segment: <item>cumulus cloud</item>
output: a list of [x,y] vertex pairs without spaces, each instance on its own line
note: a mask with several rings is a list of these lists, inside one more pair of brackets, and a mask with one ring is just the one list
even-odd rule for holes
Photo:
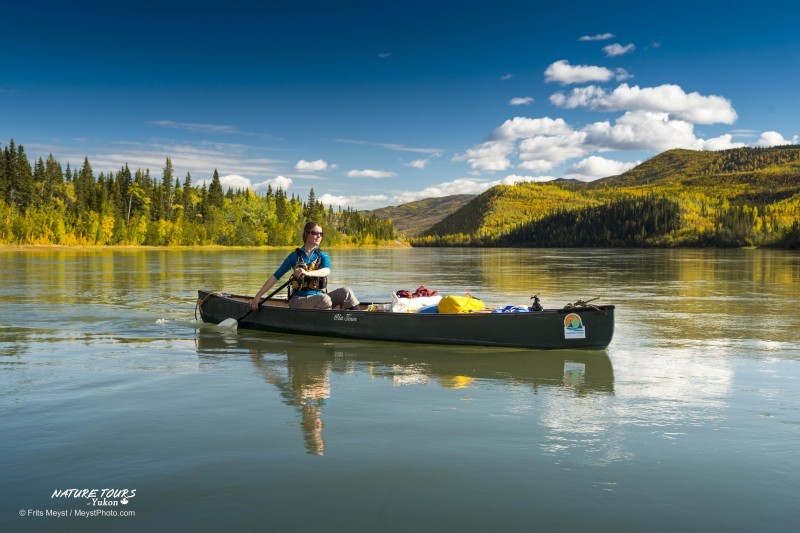
[[586,146],[586,133],[579,131],[570,131],[554,135],[538,135],[523,140],[519,147],[519,157],[522,162],[518,167],[523,169],[538,172],[548,172],[558,165],[570,159],[583,156],[590,148]]
[[590,36],[589,35],[581,36],[577,41],[598,41],[607,40],[611,39],[615,37],[615,35],[611,33],[603,33],[599,34]]
[[326,170],[329,166],[327,162],[321,159],[313,161],[300,160],[296,163],[295,168],[296,170],[301,171],[314,172]]
[[624,46],[618,43],[614,43],[603,47],[603,51],[607,57],[614,57],[623,55],[631,52],[635,50],[635,45],[632,43],[625,45]]
[[670,120],[669,114],[644,111],[629,111],[617,119],[613,125],[609,121],[598,122],[588,125],[582,130],[587,134],[586,141],[590,146],[608,149],[621,150],[664,150],[677,147],[690,147],[695,141],[694,128],[691,123],[680,120]]
[[557,82],[563,85],[591,82],[605,82],[613,79],[615,75],[613,71],[604,67],[584,65],[570,65],[567,60],[559,60],[548,66],[545,71],[545,81],[549,83],[553,82]]
[[534,102],[534,97],[516,97],[509,100],[509,105],[517,106],[524,105],[529,105]]
[[722,150],[736,148],[740,148],[746,146],[745,143],[739,142],[732,142],[733,135],[725,134],[718,137],[707,139],[696,139],[691,148],[699,150]]
[[508,169],[512,166],[508,158],[514,149],[513,142],[492,140],[483,143],[467,150],[463,154],[454,156],[452,161],[467,161],[472,169],[488,171],[500,171]]
[[625,162],[608,159],[598,156],[590,156],[571,166],[567,171],[571,174],[567,177],[573,177],[579,179],[594,179],[622,174],[626,171],[638,165],[642,161],[630,162]]
[[782,145],[798,144],[798,136],[796,135],[790,140],[783,137],[783,135],[775,131],[768,131],[762,133],[755,145],[761,147],[781,146]]
[[381,179],[394,177],[397,175],[393,172],[379,170],[375,170],[365,169],[363,170],[352,170],[346,173],[346,177],[357,178],[364,178]]
[[266,191],[269,186],[271,186],[273,190],[277,190],[279,188],[285,191],[289,189],[293,182],[292,179],[281,175],[280,175],[275,178],[261,182],[253,186],[252,189],[255,191]]
[[[743,143],[733,142],[733,135],[727,134],[708,139],[698,138],[691,122],[673,118],[666,112],[636,110],[627,112],[613,121],[601,121],[588,124],[579,129],[573,129],[562,119],[517,117],[507,121],[493,131],[490,140],[475,146],[452,160],[468,162],[473,170],[489,171],[493,172],[507,170],[514,166],[513,157],[519,158],[517,168],[539,174],[548,173],[570,160],[584,158],[568,170],[581,179],[592,179],[621,173],[637,163],[626,163],[600,157],[591,153],[614,151],[662,151],[674,148],[684,148],[698,150],[717,150],[741,147]],[[768,142],[788,142],[780,136],[767,135]]]
[[579,107],[591,107],[593,103],[607,96],[606,91],[602,88],[594,85],[590,85],[585,87],[575,88],[569,93],[558,92],[550,96],[550,102],[554,105],[564,108],[573,109]]
[[687,93],[678,85],[667,84],[655,87],[630,86],[626,83],[622,83],[610,93],[601,87],[590,86],[573,89],[569,94],[557,93],[550,97],[551,103],[560,107],[569,108],[583,107],[594,110],[608,111],[637,110],[668,113],[675,118],[697,124],[733,123],[738,117],[729,100],[717,95],[704,96],[697,92]]
[[252,185],[250,180],[242,176],[234,174],[222,176],[221,175],[220,180],[224,191],[230,188],[235,190],[240,189],[250,189]]
[[547,117],[538,118],[517,117],[507,120],[492,132],[491,139],[500,141],[507,140],[514,140],[522,138],[531,137],[535,135],[553,135],[565,133],[571,131],[570,127],[562,118],[554,119]]

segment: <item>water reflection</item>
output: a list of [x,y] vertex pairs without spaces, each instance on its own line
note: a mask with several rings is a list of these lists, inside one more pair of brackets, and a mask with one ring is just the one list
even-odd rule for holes
[[577,399],[599,394],[609,395],[614,393],[614,372],[606,351],[543,351],[404,345],[389,343],[354,342],[241,332],[230,335],[210,328],[201,328],[196,336],[197,352],[201,363],[212,364],[238,355],[249,357],[258,372],[266,382],[278,388],[283,402],[297,409],[306,450],[308,454],[323,455],[325,451],[324,414],[325,407],[332,394],[331,375],[361,372],[376,378],[386,378],[396,387],[418,384],[430,384],[449,389],[464,389],[472,387],[485,387],[500,383],[515,389],[526,388],[536,394],[543,387],[559,388]]

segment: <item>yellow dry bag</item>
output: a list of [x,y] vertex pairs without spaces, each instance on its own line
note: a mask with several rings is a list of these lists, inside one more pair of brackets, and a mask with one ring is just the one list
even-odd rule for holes
[[475,298],[464,296],[446,296],[438,303],[438,312],[448,314],[465,313],[482,310],[486,307],[482,301]]

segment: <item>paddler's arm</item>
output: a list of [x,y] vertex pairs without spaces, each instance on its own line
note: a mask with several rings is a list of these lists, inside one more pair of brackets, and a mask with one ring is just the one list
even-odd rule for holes
[[301,267],[296,269],[295,270],[295,277],[300,278],[303,276],[314,277],[326,277],[330,275],[330,268],[322,268],[315,270],[307,270]]
[[262,287],[255,296],[249,303],[251,309],[256,310],[260,304],[262,296],[278,281],[272,274],[267,280]]

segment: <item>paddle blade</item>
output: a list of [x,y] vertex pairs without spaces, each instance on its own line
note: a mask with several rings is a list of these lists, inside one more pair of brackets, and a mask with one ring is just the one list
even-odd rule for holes
[[217,327],[231,329],[237,328],[238,326],[238,322],[236,319],[232,318],[228,318],[224,320],[217,324]]

